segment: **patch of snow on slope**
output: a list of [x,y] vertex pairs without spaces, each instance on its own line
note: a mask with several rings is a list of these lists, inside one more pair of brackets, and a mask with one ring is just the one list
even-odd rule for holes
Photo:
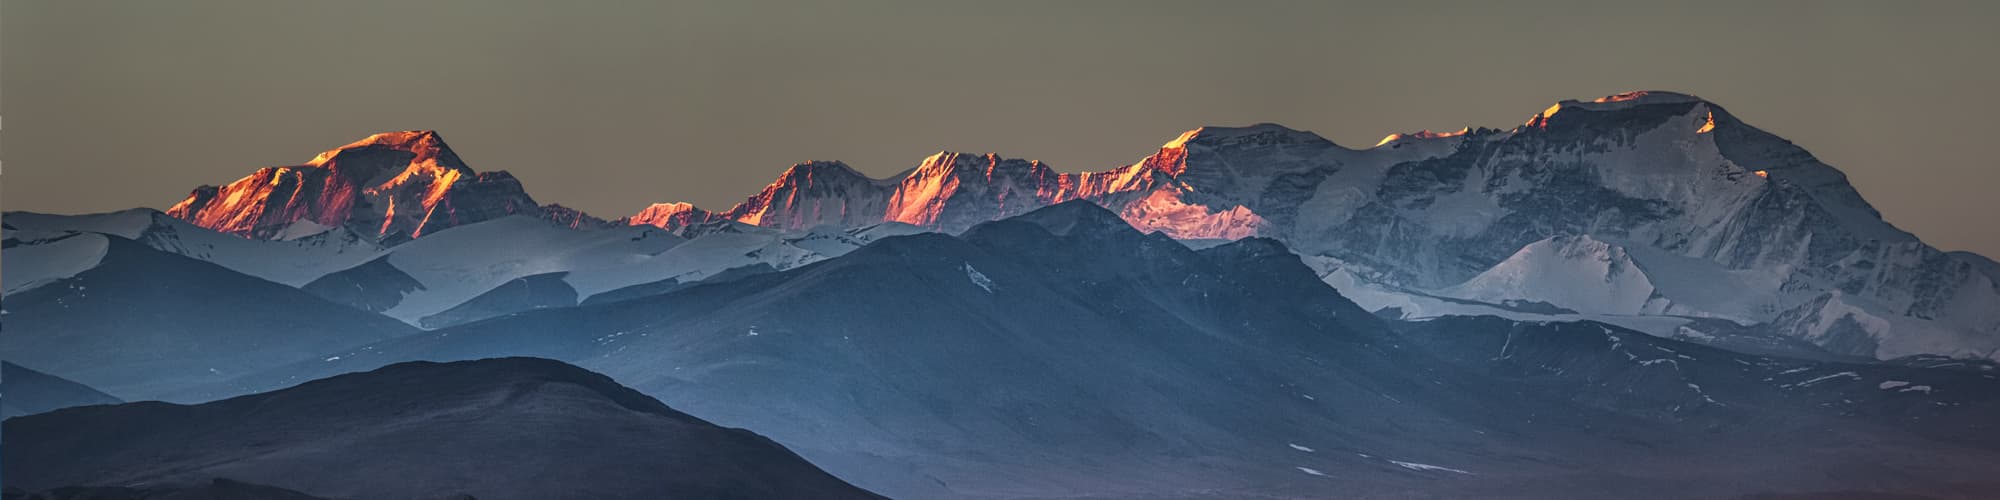
[[[563,279],[576,289],[581,298],[629,286],[672,279],[682,282],[700,281],[732,268],[766,263],[776,270],[789,269],[832,257],[797,245],[800,238],[764,228],[755,228],[741,232],[719,232],[702,235],[659,253],[617,266],[602,266],[573,271]],[[810,238],[813,242],[809,246],[843,254],[855,247],[851,241]]]
[[109,249],[108,237],[100,234],[80,233],[66,233],[31,242],[20,239],[24,232],[15,232],[16,240],[23,242],[5,250],[6,272],[0,275],[0,287],[8,294],[29,290],[51,282],[72,277],[99,265]]
[[1896,313],[1894,308],[1869,299],[1835,290],[1782,315],[1776,322],[1783,332],[1823,345],[1837,352],[1873,357],[1884,360],[1920,354],[1933,354],[1958,357],[1991,357],[2000,351],[2000,338],[1948,323]]
[[100,233],[134,240],[153,248],[213,263],[238,272],[294,287],[302,286],[322,276],[361,264],[380,256],[385,251],[380,245],[343,228],[312,229],[295,223],[299,233],[314,231],[286,241],[249,239],[206,229],[145,208],[119,212],[87,215],[54,215],[11,212],[5,216],[8,224],[24,230]]
[[822,225],[797,235],[789,235],[782,238],[787,244],[819,254],[831,257],[844,254],[867,243],[850,232],[833,226]]
[[1396,318],[1406,320],[1421,320],[1449,316],[1493,316],[1522,321],[1546,321],[1557,322],[1590,320],[1611,324],[1656,336],[1672,338],[1695,320],[1686,317],[1658,315],[1588,314],[1556,314],[1529,312],[1481,302],[1433,296],[1419,292],[1399,289],[1362,277],[1367,271],[1326,256],[1309,256],[1302,259],[1320,275],[1322,280],[1365,310],[1379,312],[1392,308],[1401,315]]
[[1858,380],[1860,377],[1857,372],[1842,372],[1818,377],[1793,384],[1789,384],[1790,387],[1805,387],[1836,378],[1846,377]]
[[1428,471],[1451,472],[1461,474],[1471,474],[1473,473],[1463,470],[1427,464],[1389,460],[1393,464],[1407,469],[1421,471]]
[[285,241],[295,240],[324,233],[334,228],[319,224],[311,220],[301,219],[287,226],[278,233],[274,239]]
[[634,266],[679,245],[683,240],[651,226],[628,226],[590,231],[576,230],[534,217],[513,216],[454,227],[399,245],[389,254],[388,262],[426,287],[411,293],[384,314],[416,325],[421,318],[441,312],[517,278],[556,272],[573,272],[592,269],[610,269],[598,275],[620,273],[616,270]]
[[994,291],[994,282],[989,278],[975,268],[969,263],[965,263],[964,269],[972,283],[978,286],[991,295]]
[[238,272],[294,287],[299,287],[326,275],[353,267],[374,259],[388,251],[370,238],[356,234],[344,228],[325,228],[314,233],[286,240],[258,240],[217,232],[160,214],[155,216],[153,226],[142,235],[140,241],[153,248],[211,262]]
[[1504,261],[1466,282],[1440,291],[1442,295],[1483,302],[1504,303],[1511,301],[1543,302],[1583,313],[1610,314],[1638,314],[1646,312],[1655,289],[1649,277],[1636,266],[1623,248],[1585,236],[1558,236],[1528,244]]
[[1629,256],[1656,288],[1658,294],[1672,302],[1664,313],[1724,318],[1741,323],[1766,322],[1783,308],[1810,299],[1799,291],[1785,292],[1783,286],[1787,280],[1785,273],[1774,270],[1728,269],[1714,261],[1684,256],[1646,245],[1622,243]]

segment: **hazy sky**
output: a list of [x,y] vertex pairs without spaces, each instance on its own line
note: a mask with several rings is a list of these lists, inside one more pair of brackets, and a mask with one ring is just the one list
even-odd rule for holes
[[1940,246],[2000,256],[2000,166],[1993,147],[2000,85],[2000,2],[1651,2],[1636,8],[1589,2],[1358,3],[1146,2],[697,3],[464,1],[368,2],[103,2],[68,0],[0,0],[0,148],[7,210],[78,212],[169,206],[198,184],[223,184],[262,166],[293,164],[376,131],[436,128],[476,170],[512,170],[541,202],[560,202],[612,219],[665,200],[725,209],[798,160],[839,159],[878,177],[894,173],[941,149],[1040,159],[1063,171],[1096,170],[1131,162],[1196,126],[1278,122],[1360,148],[1391,132],[1518,124],[1555,101],[1641,89],[1681,90],[1720,103],[1747,121],[1795,141],[1850,175],[1859,190],[1893,222]]

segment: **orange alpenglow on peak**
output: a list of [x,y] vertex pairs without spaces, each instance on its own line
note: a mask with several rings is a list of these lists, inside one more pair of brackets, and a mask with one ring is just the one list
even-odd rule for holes
[[625,220],[626,225],[648,225],[671,230],[692,225],[725,219],[719,215],[696,207],[689,203],[678,202],[653,204]]
[[1330,143],[1315,135],[1268,124],[1238,128],[1208,127],[1188,132],[1137,163],[1099,172],[1061,173],[1040,161],[1007,158],[995,153],[973,154],[942,151],[928,156],[902,175],[884,179],[869,178],[843,163],[828,161],[807,162],[790,167],[761,192],[723,212],[708,212],[683,203],[658,204],[623,220],[627,224],[653,225],[671,230],[701,222],[726,221],[785,230],[797,230],[823,225],[854,227],[885,222],[900,222],[954,233],[991,219],[1021,214],[1048,205],[1075,200],[1099,201],[1109,198],[1145,200],[1127,207],[1126,219],[1146,231],[1160,231],[1181,238],[1237,238],[1255,234],[1263,219],[1241,206],[1211,206],[1180,199],[1187,186],[1173,179],[1185,170],[1190,146],[1229,147],[1240,145],[1294,144],[1309,141]]
[[320,154],[303,165],[262,168],[248,176],[221,187],[203,186],[168,211],[169,215],[206,228],[252,238],[271,238],[282,234],[284,229],[301,220],[332,227],[341,226],[388,241],[406,240],[449,227],[516,214],[540,214],[540,209],[511,175],[503,171],[477,172],[470,169],[434,130],[412,130],[376,134]]
[[381,147],[395,150],[412,152],[428,157],[434,157],[441,152],[449,154],[450,152],[437,132],[430,130],[408,130],[372,134],[364,138],[320,154],[311,163],[315,164],[324,162],[334,153],[347,150],[369,147]]
[[1653,90],[1655,91],[1630,91],[1598,98],[1591,102],[1597,104],[1624,103],[1640,103],[1644,104],[1657,103],[1670,103],[1691,102],[1701,100],[1693,95],[1674,92]]
[[1197,135],[1207,129],[1203,127],[1187,131],[1183,133],[1174,139],[1162,145],[1161,149],[1177,149],[1184,148],[1188,142],[1194,139]]
[[1757,170],[1752,173],[1761,178],[1768,178],[1769,174],[1766,170]]
[[1218,145],[1225,145],[1238,142],[1253,141],[1263,143],[1295,143],[1325,142],[1325,139],[1309,131],[1298,130],[1274,123],[1258,123],[1253,125],[1238,127],[1216,126],[1204,126],[1184,133],[1175,139],[1164,144],[1161,149],[1185,149],[1189,144]]
[[1039,161],[1005,158],[996,153],[977,155],[944,151],[925,158],[919,166],[899,181],[888,195],[884,214],[885,220],[929,227],[949,225],[947,209],[951,207],[979,206],[992,208],[994,214],[1014,214],[1055,202],[1062,191],[1061,175]]
[[1614,111],[1649,105],[1698,103],[1705,101],[1693,95],[1664,91],[1631,91],[1597,98],[1589,101],[1569,100],[1562,100],[1530,118],[1525,124],[1527,128],[1547,129],[1551,118],[1566,108],[1572,108],[1588,111]]
[[1547,128],[1548,120],[1559,112],[1563,107],[1563,103],[1557,103],[1530,118],[1524,125],[1532,128]]
[[1621,102],[1637,100],[1646,97],[1652,93],[1648,91],[1631,91],[1598,98],[1592,102],[1598,103]]
[[1374,146],[1377,147],[1405,139],[1433,139],[1463,136],[1470,133],[1470,129],[1468,126],[1457,131],[1447,132],[1434,132],[1427,129],[1413,133],[1393,133],[1386,136]]

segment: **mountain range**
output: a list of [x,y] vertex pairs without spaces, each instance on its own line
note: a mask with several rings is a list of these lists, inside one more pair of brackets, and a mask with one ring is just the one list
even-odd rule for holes
[[[1039,161],[940,151],[899,175],[875,180],[838,161],[811,161],[788,168],[773,183],[728,210],[709,211],[683,203],[661,203],[611,223],[565,208],[539,207],[508,174],[472,172],[433,131],[381,133],[321,155],[303,166],[266,168],[222,188],[202,187],[167,214],[216,231],[277,240],[338,226],[391,243],[511,215],[541,218],[565,227],[652,226],[675,232],[725,221],[792,232],[898,223],[948,234],[1066,200],[1087,199],[1112,209],[1137,227],[1185,240],[1269,237],[1283,241],[1365,305],[1425,318],[1464,312],[1455,306],[1419,304],[1435,297],[1504,306],[1509,302],[1554,304],[1564,314],[1607,317],[1710,318],[1762,328],[1839,354],[1886,359],[1912,355],[1993,357],[2000,352],[2000,285],[1993,261],[1971,253],[1939,251],[1883,220],[1839,172],[1790,142],[1747,124],[1715,103],[1672,92],[1646,91],[1555,104],[1513,128],[1393,134],[1370,148],[1354,149],[1284,126],[1206,127],[1187,132],[1134,164],[1098,172],[1062,173]],[[1603,249],[1528,262],[1519,254],[1580,238],[1600,242]],[[1497,274],[1564,276],[1569,291],[1514,287],[1481,276]],[[1558,295],[1602,286],[1622,301],[1563,304]],[[1624,275],[1583,276],[1614,258]],[[1668,335],[1689,322],[1653,322],[1645,330]]]
[[[225,186],[200,188],[174,208],[88,215],[4,214],[6,273],[0,355],[52,395],[6,423],[38,437],[14,457],[50,455],[45,465],[5,460],[7,478],[26,473],[35,491],[66,487],[279,488],[310,496],[424,498],[471,492],[480,498],[649,495],[650,484],[697,484],[691,465],[754,456],[793,484],[812,489],[908,498],[1285,498],[1308,497],[1668,498],[1891,493],[1957,498],[2000,492],[1987,473],[2000,463],[1999,264],[1972,253],[1941,251],[1886,223],[1833,168],[1706,100],[1668,92],[1635,92],[1552,105],[1518,127],[1396,134],[1360,150],[1275,124],[1194,129],[1133,164],[1098,172],[1064,173],[1038,161],[942,152],[895,176],[876,180],[838,161],[804,162],[726,211],[665,202],[616,220],[535,202],[509,174],[472,171],[435,131],[379,133],[296,166],[266,168]],[[680,429],[739,427],[783,444],[675,447],[660,418]],[[354,459],[409,470],[415,480],[363,484],[302,470]],[[492,485],[454,465],[528,449],[581,458],[561,465],[524,458]],[[703,499],[745,495],[748,482],[692,485]],[[633,467],[677,471],[649,478],[592,472]],[[655,462],[598,460],[664,449]],[[514,467],[572,471],[575,477],[534,476]],[[537,435],[543,425],[584,431]]]

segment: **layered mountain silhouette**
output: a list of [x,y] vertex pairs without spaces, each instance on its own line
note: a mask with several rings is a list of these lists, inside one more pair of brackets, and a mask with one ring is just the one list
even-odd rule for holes
[[[445,363],[407,363],[315,381],[277,391],[191,406],[152,402],[78,408],[6,420],[3,469],[11,487],[37,491],[75,485],[89,486],[247,488],[240,484],[209,481],[221,477],[329,498],[441,498],[459,494],[481,499],[614,498],[879,498],[826,474],[770,440],[744,430],[719,427],[670,408],[600,375],[551,360],[517,358]],[[247,497],[281,499],[270,489]]]
[[[80,216],[6,213],[3,359],[46,372],[21,379],[51,389],[7,424],[8,458],[50,454],[52,461],[6,460],[0,467],[36,478],[27,492],[231,494],[265,486],[322,498],[533,497],[816,497],[818,490],[867,496],[840,481],[899,498],[1293,498],[1298,497],[1703,498],[1902,494],[1952,498],[1993,496],[2000,457],[2000,266],[1976,254],[1940,251],[1885,222],[1833,168],[1709,101],[1662,91],[1556,103],[1517,127],[1395,134],[1359,150],[1275,124],[1195,129],[1129,166],[1067,173],[1037,161],[943,151],[883,180],[836,161],[798,163],[742,203],[717,211],[668,202],[614,221],[535,201],[507,174],[475,172],[432,131],[387,133],[194,195],[172,208]],[[406,469],[423,481],[366,485],[298,472],[357,461],[368,478]],[[695,421],[660,404],[773,438],[791,450]],[[16,452],[15,429],[37,429],[39,448]],[[102,407],[104,393],[145,402]]]
[[[326,353],[412,333],[415,329],[389,318],[331,303],[295,288],[241,274],[212,263],[154,249],[133,240],[100,233],[70,233],[56,238],[55,243],[81,241],[75,248],[59,249],[71,257],[88,257],[77,273],[7,294],[0,352],[8,359],[130,399],[206,400],[207,395],[183,393],[179,390],[320,356]],[[17,248],[35,248],[46,243],[9,247],[7,257],[13,259]]]
[[[1275,124],[1194,129],[1133,164],[1097,172],[1064,173],[1037,161],[950,152],[934,154],[898,176],[876,180],[839,161],[795,164],[762,191],[723,211],[709,211],[683,203],[661,203],[618,222],[680,231],[725,221],[797,232],[827,226],[850,229],[891,221],[949,233],[1067,200],[1094,200],[1140,228],[1181,239],[1276,238],[1306,257],[1331,280],[1361,282],[1387,296],[1349,291],[1371,309],[1394,306],[1406,314],[1428,317],[1464,311],[1400,303],[1413,296],[1446,295],[1540,240],[1583,237],[1616,245],[1643,267],[1671,268],[1666,274],[1717,277],[1661,288],[1644,314],[1663,317],[1705,317],[1766,326],[1767,334],[1801,339],[1838,354],[1888,359],[1910,355],[1993,356],[2000,348],[2000,297],[1990,259],[1941,251],[1884,221],[1839,172],[1788,141],[1751,126],[1715,103],[1673,92],[1645,91],[1554,104],[1515,128],[1393,134],[1372,147],[1355,149]],[[266,169],[224,188],[199,190],[169,214],[218,231],[270,239],[335,225],[393,242],[512,214],[546,218],[566,227],[601,227],[606,223],[573,210],[537,207],[508,175],[472,172],[432,131],[379,134],[325,154],[303,166]],[[1631,314],[1625,302],[1566,311],[1581,316]],[[1559,296],[1510,299],[1553,304]],[[1656,335],[1682,327],[1657,322]]]
[[[1884,369],[1736,354],[1592,323],[1417,323],[1438,330],[1403,330],[1344,299],[1279,242],[1254,238],[1195,251],[1161,234],[1141,234],[1112,212],[1077,200],[975,227],[956,237],[933,233],[882,239],[842,256],[802,267],[592,306],[535,311],[390,340],[236,381],[241,392],[411,359],[451,360],[523,354],[563,359],[608,374],[679,408],[772,436],[844,479],[890,496],[932,498],[1040,497],[1313,496],[1332,491],[1392,496],[1408,492],[1533,498],[1626,496],[1655,487],[1704,498],[1771,491],[1839,490],[1943,491],[1945,487],[1993,487],[1978,475],[2000,459],[1987,439],[2000,389],[1989,372],[1908,367]],[[1495,376],[1495,356],[1520,356],[1526,366],[1559,372],[1548,379]],[[1594,334],[1543,359],[1524,354],[1549,350],[1578,327]],[[1520,347],[1491,345],[1511,329],[1525,330]]]

